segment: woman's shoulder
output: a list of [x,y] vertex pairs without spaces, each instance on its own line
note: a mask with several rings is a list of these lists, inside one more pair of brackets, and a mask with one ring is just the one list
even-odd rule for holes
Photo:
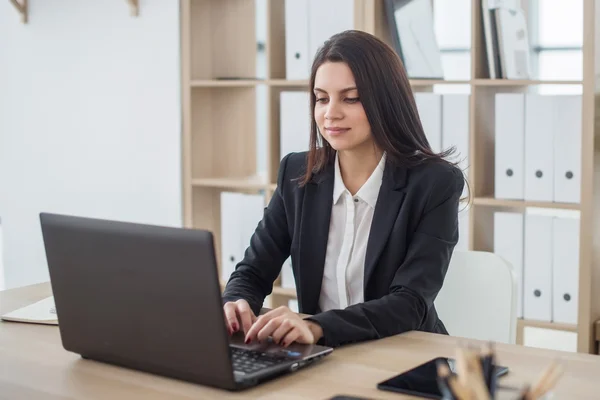
[[288,183],[294,183],[296,187],[298,182],[304,175],[306,170],[308,152],[293,152],[285,155],[280,162],[278,176],[278,184],[287,184],[286,187],[291,185]]
[[283,157],[280,163],[280,172],[286,179],[295,178],[299,176],[304,174],[306,170],[307,158],[308,152],[291,152]]
[[445,160],[437,160],[429,162],[425,162],[411,168],[410,170],[409,185],[421,186],[424,189],[431,189],[438,190],[451,189],[454,185],[454,190],[462,192],[465,181],[465,176],[462,171],[457,165]]
[[434,178],[446,178],[446,179],[462,175],[462,172],[458,166],[451,162],[446,160],[441,159],[437,159],[421,163],[411,168],[413,174],[417,174]]
[[286,173],[289,169],[291,171],[294,170],[298,170],[303,171],[306,167],[306,163],[308,152],[304,151],[305,152],[293,152],[289,153],[283,157],[282,162],[286,167]]

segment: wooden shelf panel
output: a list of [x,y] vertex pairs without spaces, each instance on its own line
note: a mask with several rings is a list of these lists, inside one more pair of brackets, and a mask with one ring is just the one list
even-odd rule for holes
[[28,1],[26,0],[21,0],[20,2],[16,0],[10,0],[10,2],[21,16],[21,22],[25,24],[26,23],[28,22]]
[[431,79],[410,79],[409,81],[412,87],[428,86],[437,85],[468,85],[472,82],[469,80],[443,80],[437,79],[439,80]]
[[275,286],[274,285],[272,294],[277,295],[292,298],[296,298],[296,290],[294,289],[278,287],[279,286]]
[[256,95],[257,91],[255,87],[227,87],[225,88],[199,88],[191,91],[191,178],[242,177],[255,175],[257,171],[256,150]]
[[566,203],[548,202],[532,201],[516,200],[498,199],[491,197],[475,197],[472,204],[479,206],[505,208],[516,208],[523,209],[528,207],[545,208],[557,209],[580,210],[580,203]]
[[[418,79],[411,79],[410,82],[411,86],[416,87],[422,86],[443,85],[467,85],[472,82],[469,80],[440,80]],[[308,87],[310,81],[306,80],[296,80],[276,79],[272,79],[267,81],[267,85],[278,87]]]
[[276,79],[272,79],[267,81],[267,84],[271,86],[278,87],[290,87],[294,88],[299,87],[304,88],[308,88],[309,82],[308,80],[296,80]]
[[256,69],[257,49],[255,0],[222,1],[204,0],[187,0],[190,12],[190,35],[189,50],[191,57],[191,79],[209,79],[221,77],[250,78],[256,77]]
[[220,272],[221,256],[221,229],[220,214],[221,205],[220,194],[218,190],[211,188],[199,188],[197,187],[192,189],[192,204],[191,208],[192,216],[192,228],[197,229],[203,229],[213,232],[216,258],[218,268]]
[[271,186],[263,179],[259,177],[237,178],[229,178],[206,178],[192,179],[192,186],[197,187],[219,188],[228,189],[251,190],[268,190]]
[[569,324],[552,322],[522,319],[518,319],[517,322],[518,329],[522,329],[525,327],[533,327],[537,328],[557,330],[573,332],[577,332],[577,324]]
[[[279,286],[273,286],[272,295],[282,296],[283,297],[287,297],[291,299],[295,299],[297,296],[296,291],[295,289],[283,288]],[[220,283],[221,289],[224,289],[226,285],[226,281],[220,280]]]
[[190,81],[190,85],[193,89],[194,87],[201,88],[208,88],[231,87],[254,87],[260,84],[264,84],[264,81],[258,79],[254,80],[250,79],[222,79],[224,80],[216,79],[197,79]]
[[473,85],[478,86],[517,86],[540,85],[576,85],[584,83],[580,80],[521,80],[499,79],[476,79],[472,81]]

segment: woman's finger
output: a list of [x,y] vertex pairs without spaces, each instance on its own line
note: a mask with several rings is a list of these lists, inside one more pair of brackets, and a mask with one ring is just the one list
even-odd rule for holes
[[238,320],[237,318],[236,307],[235,303],[227,302],[224,306],[224,312],[228,330],[230,334],[237,331],[239,326]]
[[236,308],[238,320],[241,321],[241,326],[245,335],[248,332],[252,325],[252,317],[253,313],[247,301],[245,300],[238,300],[236,303]]
[[280,343],[282,338],[290,332],[295,327],[293,321],[288,318],[284,318],[277,329],[271,335],[275,343]]
[[294,327],[294,329],[290,330],[282,339],[280,343],[283,347],[287,347],[294,342],[298,340],[301,336],[301,332],[299,328],[298,327]]
[[257,334],[257,338],[259,341],[263,341],[268,339],[268,337],[272,335],[275,331],[281,324],[283,320],[281,317],[275,317],[268,322],[264,326]]
[[257,334],[271,319],[275,318],[275,315],[269,312],[257,318],[255,322],[254,322],[249,330],[246,334],[245,340],[247,344],[248,343],[257,339]]

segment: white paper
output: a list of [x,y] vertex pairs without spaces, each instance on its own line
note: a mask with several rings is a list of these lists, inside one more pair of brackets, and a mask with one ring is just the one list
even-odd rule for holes
[[9,321],[26,322],[52,324],[58,324],[56,310],[53,295],[44,299],[9,313],[2,316],[2,319]]

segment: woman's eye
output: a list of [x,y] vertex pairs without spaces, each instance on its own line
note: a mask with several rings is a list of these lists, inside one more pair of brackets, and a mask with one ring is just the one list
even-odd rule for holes
[[328,100],[325,98],[318,98],[317,97],[316,102],[321,103],[325,102]]
[[359,98],[357,97],[355,98],[348,98],[345,100],[349,103],[355,103],[359,101]]

